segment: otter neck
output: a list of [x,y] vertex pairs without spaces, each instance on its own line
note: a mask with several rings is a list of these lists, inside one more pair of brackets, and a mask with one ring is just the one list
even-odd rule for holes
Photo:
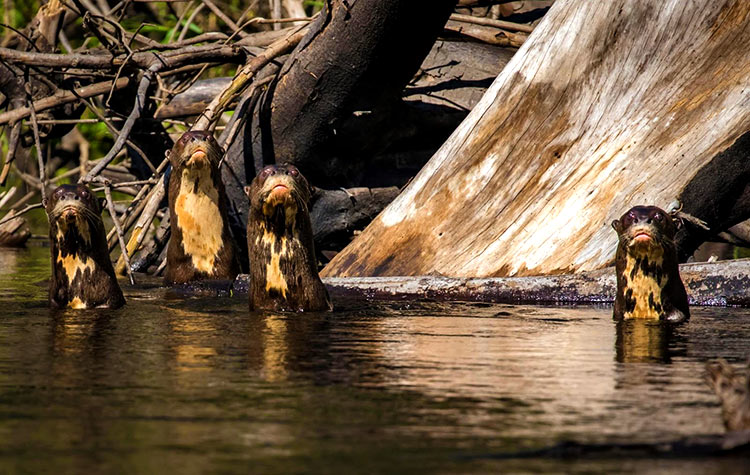
[[637,318],[659,320],[663,313],[662,292],[668,281],[668,276],[664,269],[664,252],[659,246],[642,250],[625,250],[625,266],[622,277],[625,283],[626,293],[626,310],[624,315],[625,319]]
[[307,280],[311,275],[308,266],[299,263],[307,263],[311,257],[301,237],[305,234],[300,227],[304,220],[297,219],[298,208],[296,203],[288,203],[275,206],[269,216],[265,211],[270,211],[265,209],[260,212],[259,229],[256,239],[255,245],[260,249],[263,256],[267,256],[262,263],[255,265],[254,277],[263,289],[271,296],[285,301],[294,300],[296,295],[300,291],[297,287],[299,283],[291,276],[302,276]]
[[50,224],[52,266],[57,284],[65,286],[68,290],[67,307],[75,309],[84,309],[90,306],[81,290],[83,281],[100,267],[97,250],[106,248],[104,237],[98,233],[97,227],[88,222],[84,217],[77,216],[74,221],[55,221]]
[[180,170],[180,186],[175,201],[174,210],[176,217],[175,223],[182,233],[182,246],[185,254],[189,256],[193,266],[196,270],[209,274],[214,273],[214,266],[217,256],[223,245],[222,237],[224,225],[219,207],[219,193],[213,179],[211,167],[207,164],[203,166],[186,166]]

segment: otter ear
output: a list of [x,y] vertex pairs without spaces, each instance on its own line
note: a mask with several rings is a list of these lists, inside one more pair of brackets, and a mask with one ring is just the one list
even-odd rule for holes
[[617,233],[620,233],[622,229],[622,226],[620,221],[616,219],[611,222],[611,225]]
[[46,209],[48,204],[48,200],[47,198],[43,198],[42,201],[42,207]]
[[250,196],[251,190],[251,186],[245,186],[243,189],[248,198],[252,197]]

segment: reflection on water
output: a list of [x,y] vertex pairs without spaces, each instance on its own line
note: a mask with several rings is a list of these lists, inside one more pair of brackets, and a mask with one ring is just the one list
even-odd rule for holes
[[626,363],[645,362],[657,362],[670,363],[669,345],[673,331],[672,327],[664,322],[655,322],[643,320],[624,320],[616,323],[616,358],[618,362]]
[[130,303],[123,309],[55,312],[46,309],[47,250],[33,249],[0,258],[0,262],[14,262],[0,274],[0,397],[0,471],[36,471],[53,466],[64,472],[117,471],[163,471],[167,466],[191,473],[233,471],[251,466],[258,472],[361,471],[423,470],[457,472],[480,470],[592,472],[646,470],[737,471],[738,461],[730,459],[679,460],[498,460],[486,455],[545,447],[566,439],[584,443],[635,442],[651,443],[723,430],[716,400],[701,379],[705,360],[720,356],[736,361],[745,359],[750,335],[750,312],[736,309],[696,309],[690,322],[675,330],[642,322],[613,323],[609,307],[540,307],[463,304],[398,303],[373,305],[360,302],[339,302],[337,312],[305,315],[248,314],[245,298],[177,298],[162,289],[124,287]]

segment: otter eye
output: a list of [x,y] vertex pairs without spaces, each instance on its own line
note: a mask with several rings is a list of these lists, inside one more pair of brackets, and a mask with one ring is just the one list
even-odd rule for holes
[[663,218],[662,214],[657,212],[653,215],[653,219],[660,222],[664,219]]
[[89,196],[89,192],[86,190],[81,190],[81,196],[84,198],[88,198]]
[[297,168],[293,166],[289,166],[288,169],[288,174],[294,177],[297,177],[299,174],[299,172]]

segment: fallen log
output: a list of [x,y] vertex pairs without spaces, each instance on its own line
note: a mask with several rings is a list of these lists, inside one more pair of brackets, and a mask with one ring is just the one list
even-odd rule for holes
[[[283,66],[276,81],[251,112],[254,120],[248,120],[244,131],[229,149],[227,159],[236,175],[250,180],[263,164],[289,162],[296,164],[313,185],[325,187],[347,186],[346,177],[357,174],[361,167],[359,160],[352,160],[345,134],[341,133],[340,122],[356,111],[370,111],[377,107],[397,101],[403,88],[413,76],[427,54],[455,5],[455,0],[434,1],[427,10],[420,4],[404,0],[382,0],[375,2],[325,2],[323,9],[310,25],[308,33]],[[367,143],[361,143],[360,150],[367,150]]]
[[324,250],[339,250],[349,243],[355,230],[361,230],[398,195],[399,189],[395,187],[386,188],[360,188],[333,190],[324,190],[316,189],[313,194],[310,214],[314,235],[314,239],[317,253]]
[[[31,236],[30,228],[25,218],[21,217],[12,218],[15,214],[15,211],[11,210],[7,215],[3,217],[4,223],[0,224],[0,247],[23,247]],[[11,217],[12,219],[6,220]]]
[[[616,286],[615,273],[613,267],[599,270],[577,274],[524,277],[476,278],[452,278],[440,276],[364,277],[322,278],[333,298],[360,298],[372,300],[405,300],[466,301],[511,304],[606,304],[614,301]],[[680,271],[688,293],[691,306],[750,306],[750,258],[712,263],[693,263],[681,265]],[[234,293],[247,293],[248,275],[241,275],[234,281]]]
[[[750,2],[700,0],[689,4],[676,0],[590,2],[563,0],[554,5],[459,128],[401,194],[377,219],[323,270],[324,276],[448,275],[458,277],[525,276],[591,271],[611,264],[617,237],[608,223],[635,204],[652,204],[666,207],[680,197],[685,211],[720,228],[710,230],[713,235],[749,217],[750,207],[735,206],[744,193],[750,168],[749,149],[741,138],[750,128],[750,48]],[[729,204],[722,214],[738,213],[729,220],[714,218],[715,203]],[[700,173],[716,159],[723,163],[722,174]],[[697,205],[715,193],[710,208]],[[696,177],[695,190],[683,194]],[[721,157],[730,148],[731,157]]]

